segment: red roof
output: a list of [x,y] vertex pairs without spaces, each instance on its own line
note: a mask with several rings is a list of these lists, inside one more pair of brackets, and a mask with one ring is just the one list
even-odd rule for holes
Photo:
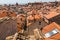
[[[54,22],[48,25],[43,28],[42,33],[46,34],[47,33],[53,30],[54,29],[58,29],[60,32],[60,25],[59,25]],[[51,37],[49,38],[55,38],[59,39],[60,37],[60,33],[56,33],[58,34],[54,35]]]
[[60,14],[60,13],[54,12],[49,12],[49,14],[45,15],[44,16],[48,19],[52,18]]

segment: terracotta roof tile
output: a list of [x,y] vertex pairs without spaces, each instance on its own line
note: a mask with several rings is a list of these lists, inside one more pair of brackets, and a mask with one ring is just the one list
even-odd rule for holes
[[[44,34],[49,32],[53,30],[54,29],[58,29],[60,32],[60,25],[59,25],[54,22],[44,27],[42,31]],[[60,33],[58,33],[54,35],[49,38],[55,38],[59,39],[60,37]]]
[[60,15],[60,13],[54,12],[49,12],[49,14],[45,15],[44,16],[48,19],[52,18],[58,15]]

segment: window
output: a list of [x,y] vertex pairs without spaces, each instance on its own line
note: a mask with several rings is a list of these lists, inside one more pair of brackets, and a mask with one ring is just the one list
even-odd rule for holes
[[45,34],[46,39],[47,38],[53,35],[54,35],[60,31],[57,29],[55,29]]

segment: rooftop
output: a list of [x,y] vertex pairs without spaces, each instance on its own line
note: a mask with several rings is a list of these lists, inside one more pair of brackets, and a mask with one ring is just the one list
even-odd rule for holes
[[49,12],[48,14],[44,15],[47,19],[50,19],[58,15],[60,15],[60,13],[54,12]]

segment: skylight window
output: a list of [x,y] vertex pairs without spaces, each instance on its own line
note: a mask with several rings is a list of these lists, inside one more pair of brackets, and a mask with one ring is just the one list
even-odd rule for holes
[[55,29],[45,34],[46,39],[47,38],[52,36],[58,33],[60,31],[57,29]]

